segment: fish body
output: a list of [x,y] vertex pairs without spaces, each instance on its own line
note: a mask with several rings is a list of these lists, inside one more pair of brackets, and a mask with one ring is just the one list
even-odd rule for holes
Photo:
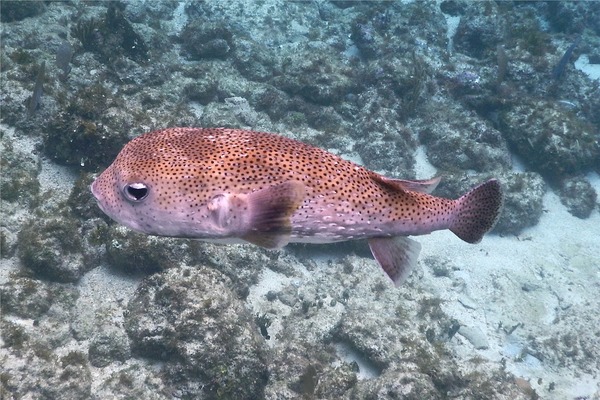
[[397,286],[404,279],[416,261],[420,245],[406,236],[426,234],[436,230],[450,229],[463,240],[475,244],[496,223],[502,204],[502,195],[498,181],[491,179],[455,201],[429,195],[440,180],[414,181],[387,178],[317,147],[274,134],[234,129],[171,128],[142,135],[126,144],[115,160],[92,184],[91,190],[102,210],[119,223],[146,234],[200,239],[219,243],[248,242],[267,248],[279,248],[290,242],[325,243],[368,238],[372,253]]

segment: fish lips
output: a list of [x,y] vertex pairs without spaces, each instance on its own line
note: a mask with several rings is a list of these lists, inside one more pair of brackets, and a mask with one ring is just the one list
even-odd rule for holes
[[104,213],[108,215],[109,214],[105,208],[104,205],[103,197],[96,187],[97,185],[98,179],[95,179],[90,186],[90,190],[97,203],[99,207]]

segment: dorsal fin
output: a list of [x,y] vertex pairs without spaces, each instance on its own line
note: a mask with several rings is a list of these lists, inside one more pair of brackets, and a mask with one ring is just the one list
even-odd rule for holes
[[370,174],[371,179],[388,188],[399,191],[412,191],[425,193],[429,194],[436,188],[442,177],[437,177],[426,180],[409,180],[388,178],[372,172]]

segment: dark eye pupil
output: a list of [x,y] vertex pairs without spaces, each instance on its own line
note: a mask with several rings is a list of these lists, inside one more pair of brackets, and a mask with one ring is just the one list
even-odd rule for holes
[[132,200],[140,200],[146,197],[148,193],[148,188],[143,185],[137,184],[133,185],[129,185],[126,187],[126,191]]

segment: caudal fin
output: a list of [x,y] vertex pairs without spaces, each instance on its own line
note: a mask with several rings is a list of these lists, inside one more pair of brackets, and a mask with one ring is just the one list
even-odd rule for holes
[[460,238],[469,243],[476,243],[480,241],[485,233],[492,229],[499,217],[503,202],[503,194],[499,183],[496,179],[492,179],[474,188],[457,200],[458,206],[451,225],[450,230]]

